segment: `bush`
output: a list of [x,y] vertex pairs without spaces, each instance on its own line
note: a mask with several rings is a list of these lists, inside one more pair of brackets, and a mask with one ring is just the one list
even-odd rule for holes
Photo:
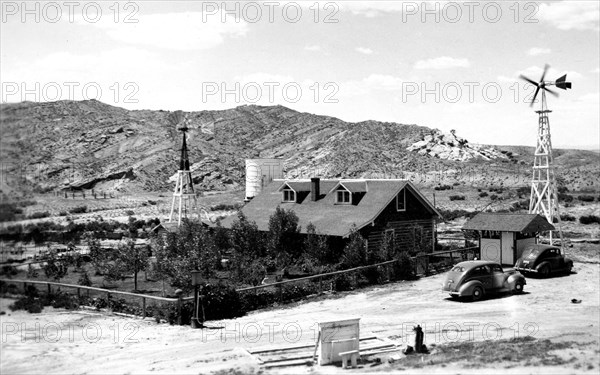
[[45,218],[50,216],[50,213],[46,211],[44,212],[35,212],[28,216],[30,217],[27,218],[32,219],[36,219]]
[[491,194],[493,195],[490,195],[490,199],[493,200],[499,199],[497,198],[499,197],[495,194]]
[[73,214],[86,213],[88,209],[87,206],[77,206],[79,207],[74,207],[70,209],[69,208],[69,213]]
[[457,218],[465,217],[469,219],[470,218],[471,218],[477,214],[477,212],[472,212],[461,209],[455,210],[451,210],[439,209],[439,211],[443,218],[447,221],[451,221]]
[[584,215],[579,218],[580,223],[583,224],[591,224],[596,223],[600,224],[600,217],[595,215]]
[[575,221],[576,219],[573,215],[567,214],[561,214],[560,217],[562,221]]
[[393,275],[394,279],[399,280],[409,280],[414,279],[415,275],[414,276],[413,266],[409,254],[404,251],[399,254],[398,261],[393,263]]
[[588,195],[580,195],[577,197],[579,201],[586,202],[593,202],[594,200],[594,196]]
[[445,190],[449,190],[453,189],[453,187],[449,185],[440,185],[435,187],[434,186],[434,190],[442,191]]
[[461,195],[450,195],[449,198],[450,201],[461,200],[465,200],[465,196]]
[[67,216],[68,214],[68,212],[64,211],[60,211],[58,215],[61,216]]
[[567,202],[571,202],[573,201],[573,197],[571,195],[564,193],[560,193],[560,192],[557,194],[559,201]]
[[481,192],[480,194],[479,192],[479,197],[487,197],[488,195],[488,193],[486,192]]

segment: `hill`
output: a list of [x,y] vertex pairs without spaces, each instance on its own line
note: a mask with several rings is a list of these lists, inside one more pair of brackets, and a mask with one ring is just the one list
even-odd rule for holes
[[[298,112],[282,106],[257,106],[251,105],[224,110],[185,112],[190,124],[188,138],[194,181],[203,191],[221,191],[242,189],[244,184],[244,158],[285,158],[286,175],[290,178],[318,175],[324,177],[386,177],[409,178],[430,187],[447,181],[486,186],[523,184],[530,176],[533,148],[473,145],[465,139],[422,126],[373,121],[348,123],[336,118]],[[41,103],[0,104],[2,139],[0,143],[3,177],[1,187],[3,194],[10,195],[66,189],[94,189],[98,191],[117,191],[126,193],[168,191],[173,187],[169,179],[176,171],[181,140],[181,135],[168,120],[170,112],[146,110],[131,111],[91,100]],[[597,190],[599,169],[598,154],[589,151],[556,150],[555,157],[558,174],[572,190]]]

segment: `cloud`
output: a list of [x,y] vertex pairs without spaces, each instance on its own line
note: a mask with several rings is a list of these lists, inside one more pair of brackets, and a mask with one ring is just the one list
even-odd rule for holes
[[528,50],[527,53],[530,56],[536,56],[544,54],[548,54],[552,51],[550,50],[552,49],[546,48],[533,47]]
[[[557,69],[550,67],[546,75],[545,80],[554,80],[560,77],[565,74],[567,74],[567,80],[569,81],[578,80],[584,77],[582,74],[575,71],[570,71]],[[539,80],[543,72],[543,68],[538,66],[531,66],[523,70],[515,73],[515,77],[517,77],[521,74],[535,81]]]
[[543,3],[539,6],[539,11],[536,15],[540,20],[551,24],[561,30],[600,30],[599,24],[600,12],[600,3],[596,1],[563,1],[549,4]]
[[338,2],[340,10],[350,12],[356,15],[361,15],[368,18],[373,18],[388,13],[401,13],[405,10],[413,12],[416,10],[427,8],[429,10],[438,10],[442,8],[438,1],[422,1],[418,2],[410,1],[349,1],[347,2]]
[[182,13],[166,13],[145,15],[141,14],[137,15],[138,23],[116,23],[109,17],[102,18],[99,22],[91,24],[80,20],[79,24],[91,25],[104,31],[112,38],[118,41],[130,44],[152,46],[164,49],[181,50],[197,50],[210,49],[223,43],[226,37],[241,37],[247,34],[248,24],[244,21],[231,16],[227,17],[223,23],[219,15],[205,15],[201,12],[184,12]]
[[592,73],[596,73],[596,74],[600,73],[600,67],[599,69],[598,67],[590,71]]
[[322,48],[318,45],[309,45],[304,47],[304,50],[309,51],[320,51],[321,49]]
[[369,55],[373,53],[373,51],[369,48],[362,47],[358,47],[354,49],[360,53]]
[[465,58],[455,58],[445,56],[441,57],[425,60],[420,60],[415,64],[415,68],[420,70],[425,69],[437,69],[435,70],[454,68],[465,68],[470,66],[469,60]]

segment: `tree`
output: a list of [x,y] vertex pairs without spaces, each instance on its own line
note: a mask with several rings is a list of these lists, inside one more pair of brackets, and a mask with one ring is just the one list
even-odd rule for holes
[[256,223],[248,221],[244,214],[240,212],[237,219],[232,225],[230,233],[230,244],[233,250],[232,269],[232,276],[236,282],[257,285],[263,278],[267,270],[264,264],[264,258],[266,254],[265,247],[265,239],[263,234],[258,229]]
[[129,273],[133,273],[134,281],[134,290],[138,290],[138,285],[137,278],[140,271],[147,269],[148,265],[148,254],[147,249],[135,246],[135,241],[131,239],[128,239],[125,244],[120,245],[116,254],[115,255],[115,259],[113,265],[113,269],[122,275]]
[[50,251],[47,255],[46,262],[42,267],[47,278],[53,279],[58,281],[64,277],[68,272],[68,266],[69,262],[65,257],[59,258],[54,251]]
[[328,245],[326,236],[317,233],[316,228],[313,223],[309,223],[306,228],[307,234],[304,243],[305,254],[316,261],[321,264],[327,263],[330,259],[330,253]]
[[367,252],[365,240],[355,227],[357,226],[353,226],[348,242],[344,248],[340,265],[344,268],[351,268],[366,265],[368,260],[367,257]]
[[269,218],[269,230],[267,246],[267,254],[272,259],[277,259],[279,265],[283,267],[287,265],[290,258],[294,260],[299,258],[302,253],[302,249],[299,235],[300,231],[298,224],[299,220],[296,214],[291,210],[286,210],[277,206],[275,213]]
[[106,253],[102,251],[99,240],[91,234],[85,234],[84,241],[87,245],[89,250],[88,254],[91,260],[93,266],[97,275],[104,275],[107,271],[107,257]]
[[165,238],[159,236],[153,244],[153,250],[156,255],[157,263],[156,271],[163,279],[166,278],[170,280],[170,284],[185,291],[192,291],[191,281],[192,271],[201,271],[201,275],[206,279],[213,277],[216,269],[220,263],[221,257],[212,235],[201,223],[192,221],[184,220],[176,232],[166,234]]

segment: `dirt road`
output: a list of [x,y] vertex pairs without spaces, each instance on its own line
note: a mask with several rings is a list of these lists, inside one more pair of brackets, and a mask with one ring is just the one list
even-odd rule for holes
[[[600,360],[600,296],[598,288],[600,281],[600,265],[596,263],[576,263],[573,275],[542,280],[528,278],[524,294],[503,296],[472,303],[454,301],[441,291],[442,274],[415,281],[396,283],[293,305],[255,312],[241,318],[208,323],[213,329],[199,330],[156,323],[151,320],[133,319],[87,311],[70,312],[46,308],[42,314],[32,315],[22,312],[10,312],[5,305],[10,301],[2,300],[2,310],[9,313],[0,317],[2,325],[1,365],[0,370],[3,374],[30,373],[210,373],[218,371],[245,373],[259,371],[259,365],[244,349],[315,343],[316,322],[351,317],[360,317],[361,336],[372,335],[388,338],[402,346],[413,343],[412,327],[419,323],[425,330],[425,343],[429,346],[451,342],[491,340],[530,336],[558,341],[573,341],[588,345],[586,349],[570,352],[572,371],[597,373]],[[561,372],[561,367],[538,368],[513,366],[506,370],[501,363],[489,363],[487,372]],[[284,373],[333,373],[345,371],[333,366],[305,366],[266,371]],[[426,367],[420,371],[446,373],[467,370],[450,367]],[[573,298],[581,300],[579,304],[570,303]]]

